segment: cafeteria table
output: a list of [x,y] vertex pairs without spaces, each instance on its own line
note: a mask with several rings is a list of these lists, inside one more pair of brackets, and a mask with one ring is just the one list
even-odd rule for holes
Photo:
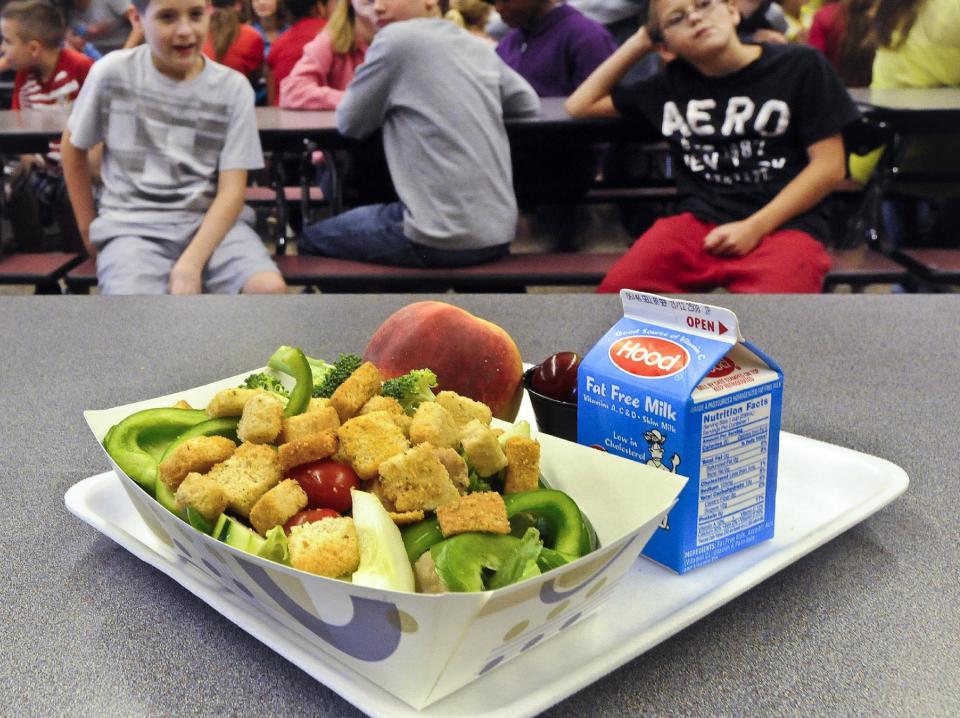
[[[370,334],[392,311],[414,300],[439,297],[499,324],[515,338],[525,360],[535,362],[558,350],[586,351],[620,315],[617,297],[562,294],[525,295],[291,295],[279,297],[6,297],[1,315],[5,449],[0,462],[6,519],[0,525],[7,568],[0,592],[4,629],[0,650],[0,704],[5,715],[162,716],[357,716],[352,705],[247,634],[182,587],[67,512],[63,496],[72,485],[108,469],[108,462],[83,421],[82,410],[115,406],[184,389],[260,366],[280,343],[298,344],[317,357],[362,350]],[[955,399],[960,336],[956,330],[957,297],[950,295],[713,296],[698,298],[736,310],[744,334],[780,362],[785,373],[783,430],[886,458],[909,473],[910,488],[893,503],[650,650],[545,711],[549,716],[699,715],[960,715],[960,549],[957,541],[960,489],[956,444],[960,405]],[[557,659],[549,640],[532,650],[547,664]],[[697,571],[675,580],[698,581]]]

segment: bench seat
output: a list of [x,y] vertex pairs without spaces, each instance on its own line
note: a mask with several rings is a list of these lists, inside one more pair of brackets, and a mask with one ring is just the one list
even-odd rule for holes
[[856,249],[831,252],[832,264],[824,283],[824,292],[833,291],[837,285],[848,284],[854,292],[860,292],[869,285],[880,284],[910,284],[911,274],[904,265],[885,255],[866,247]]
[[[621,254],[616,253],[525,253],[509,255],[494,262],[470,267],[446,269],[420,269],[388,266],[319,256],[283,255],[275,258],[281,272],[290,286],[313,287],[326,292],[363,292],[367,291],[412,292],[455,290],[481,292],[499,291],[508,292],[523,291],[528,286],[597,286]],[[861,249],[832,252],[833,265],[825,280],[824,291],[833,291],[838,285],[847,284],[858,292],[870,284],[909,283],[911,275],[905,266],[873,250]],[[69,293],[86,293],[97,284],[95,260],[87,259],[68,271],[64,278]]]
[[448,289],[463,291],[523,291],[526,286],[597,286],[618,257],[620,253],[533,253],[529,254],[512,254],[490,263],[468,267],[444,269],[424,269],[395,267],[317,256],[289,255],[275,257],[281,272],[289,285],[314,287],[327,292],[362,292],[372,288],[379,291],[440,291]]
[[0,257],[0,284],[13,285],[33,285],[37,294],[60,294],[59,280],[64,277],[68,270],[80,261],[80,255],[74,253],[54,252],[44,252],[40,253],[16,253]]
[[96,259],[89,258],[84,260],[67,272],[64,281],[68,293],[73,294],[85,294],[89,293],[90,289],[97,286]]
[[896,251],[893,255],[914,272],[921,281],[936,285],[955,285],[960,284],[960,249],[947,249],[907,249]]

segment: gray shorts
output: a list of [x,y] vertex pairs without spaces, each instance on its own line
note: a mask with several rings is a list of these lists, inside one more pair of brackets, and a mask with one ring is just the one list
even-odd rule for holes
[[[183,239],[156,238],[123,234],[98,244],[97,267],[98,286],[100,294],[164,294],[168,292],[171,269],[194,235],[192,231]],[[253,275],[262,272],[279,272],[256,231],[243,220],[238,220],[214,251],[203,272],[203,288],[206,293],[238,294]]]

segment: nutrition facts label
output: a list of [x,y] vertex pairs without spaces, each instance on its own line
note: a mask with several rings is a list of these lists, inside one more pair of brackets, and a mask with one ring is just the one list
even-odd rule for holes
[[767,477],[767,463],[770,426],[771,396],[766,394],[749,400],[704,413],[702,422],[699,508],[697,530],[697,546],[704,545],[763,523]]

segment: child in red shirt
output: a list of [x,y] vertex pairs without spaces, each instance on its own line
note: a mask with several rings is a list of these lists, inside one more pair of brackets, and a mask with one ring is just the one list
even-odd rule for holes
[[321,16],[325,11],[326,3],[315,0],[286,0],[285,4],[291,20],[291,26],[272,43],[269,54],[266,59],[268,105],[279,105],[279,88],[282,81],[292,70],[303,54],[304,46],[316,37],[319,32],[325,27],[327,20]]
[[251,26],[241,22],[234,0],[212,0],[213,11],[210,21],[210,30],[203,48],[204,55],[239,72],[250,80],[255,85],[261,74],[264,60],[264,41],[258,32]]
[[[59,10],[46,0],[15,0],[6,5],[0,15],[0,30],[4,57],[16,72],[12,105],[13,110],[41,110],[62,111],[73,103],[93,63],[87,56],[68,48],[61,47],[65,33],[65,22]],[[67,196],[60,163],[59,142],[53,142],[47,155],[23,155],[12,171],[13,177],[8,206],[18,249],[38,251],[45,248],[43,227],[57,221],[60,229],[60,249],[82,253],[84,249]]]

